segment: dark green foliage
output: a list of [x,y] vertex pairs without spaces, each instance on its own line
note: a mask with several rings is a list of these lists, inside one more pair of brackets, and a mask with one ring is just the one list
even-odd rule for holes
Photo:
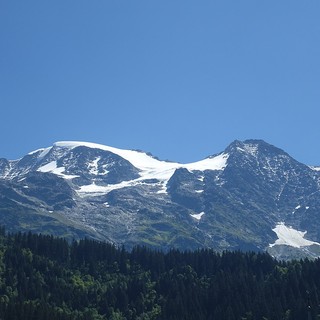
[[286,262],[277,262],[267,254],[259,253],[225,252],[219,255],[211,250],[185,251],[172,250],[166,253],[155,251],[142,247],[136,247],[130,252],[109,244],[86,239],[69,243],[64,239],[30,233],[22,234],[6,235],[4,229],[0,227],[0,319],[85,320],[120,319],[199,320],[203,319],[216,320],[246,320],[319,319],[320,275],[320,260],[311,261],[305,260]]

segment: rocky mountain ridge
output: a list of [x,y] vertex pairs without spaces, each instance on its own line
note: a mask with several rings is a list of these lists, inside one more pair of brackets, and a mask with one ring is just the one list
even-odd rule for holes
[[173,247],[188,249],[211,247],[218,250],[233,249],[268,250],[271,254],[283,258],[305,255],[317,257],[320,253],[320,218],[320,172],[317,167],[310,167],[298,162],[282,150],[260,140],[233,141],[223,152],[194,163],[186,164],[161,161],[144,152],[120,149],[96,144],[81,142],[57,142],[51,147],[37,150],[18,160],[0,159],[0,222],[10,230],[29,230],[75,238],[86,236],[129,246],[140,244],[166,249]]

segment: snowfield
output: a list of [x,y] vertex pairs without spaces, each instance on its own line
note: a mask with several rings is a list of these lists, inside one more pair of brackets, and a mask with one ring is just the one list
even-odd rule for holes
[[[140,170],[140,178],[134,180],[123,182],[119,184],[111,184],[107,186],[101,186],[94,184],[81,186],[78,191],[79,195],[85,196],[86,194],[97,195],[105,194],[113,190],[137,185],[141,183],[143,180],[156,179],[160,181],[162,188],[159,193],[166,193],[166,185],[168,181],[174,173],[176,169],[184,168],[190,171],[221,170],[222,171],[227,166],[228,154],[222,153],[216,156],[209,157],[203,160],[197,162],[184,164],[173,162],[168,162],[159,160],[143,152],[132,150],[128,150],[120,149],[99,144],[85,142],[71,141],[63,141],[54,143],[55,147],[65,148],[70,150],[80,146],[108,151],[118,155],[131,163],[135,167]],[[66,179],[72,179],[77,176],[66,175],[62,173],[66,170],[62,167],[57,167],[56,160],[39,168],[38,171],[45,172],[50,172],[60,176]],[[91,174],[98,174],[97,168],[100,158],[98,158],[89,165]],[[45,149],[41,149],[42,152],[39,157],[42,157],[50,151],[50,147]],[[109,173],[106,169],[105,174]]]
[[64,142],[56,142],[54,146],[67,148],[72,149],[76,147],[83,146],[90,148],[100,149],[106,151],[116,154],[130,162],[132,165],[141,170],[143,175],[149,174],[150,178],[155,177],[154,173],[155,174],[161,177],[166,178],[170,175],[172,170],[179,168],[185,168],[191,171],[196,170],[202,171],[207,170],[222,170],[226,167],[227,163],[228,155],[223,153],[214,157],[210,157],[200,161],[192,163],[187,164],[183,164],[172,162],[168,162],[159,160],[143,152],[132,150],[128,150],[120,149],[99,144],[90,143],[86,142],[66,141]]
[[299,248],[312,245],[320,245],[320,243],[315,242],[305,239],[304,238],[304,237],[307,232],[305,231],[299,231],[285,225],[284,222],[280,222],[274,229],[271,229],[277,234],[278,238],[275,242],[275,243],[268,245],[272,247],[276,245],[286,245],[294,247]]
[[202,216],[206,213],[205,212],[201,212],[197,214],[191,214],[190,216],[197,220],[201,220]]
[[66,170],[65,169],[64,167],[57,167],[57,165],[56,161],[53,161],[39,168],[37,171],[42,172],[49,172],[57,175],[65,179],[72,179],[80,176],[75,175],[67,175],[62,173]]

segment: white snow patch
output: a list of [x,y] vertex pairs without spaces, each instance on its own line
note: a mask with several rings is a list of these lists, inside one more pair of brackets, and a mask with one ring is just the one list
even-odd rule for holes
[[94,175],[98,175],[99,174],[98,169],[98,162],[100,161],[101,157],[98,157],[90,163],[89,162],[88,167],[90,174]]
[[53,161],[49,163],[37,169],[39,170],[36,171],[43,172],[49,172],[57,175],[65,179],[72,179],[80,176],[75,175],[66,175],[62,173],[66,170],[65,169],[64,167],[57,167],[57,165],[56,161]]
[[109,164],[106,164],[102,165],[103,170],[104,170],[101,174],[101,175],[105,175],[109,173],[110,172],[106,169],[111,165]]
[[200,176],[198,179],[199,181],[203,182],[204,180],[204,176]]
[[311,207],[308,206],[306,206],[305,209],[307,210]]
[[209,170],[223,170],[227,165],[227,161],[229,157],[229,154],[222,153],[222,154],[212,157],[210,157],[200,161],[188,164],[182,165],[184,167],[191,171],[196,170],[202,171]]
[[277,234],[278,238],[275,242],[275,243],[268,245],[272,247],[276,245],[286,245],[298,248],[313,245],[313,244],[320,245],[320,243],[315,242],[305,239],[304,238],[304,237],[307,232],[308,231],[299,231],[285,225],[284,222],[281,222],[276,225],[276,227],[272,230]]
[[42,152],[44,149],[45,148],[42,148],[38,149],[28,153],[28,155],[32,155],[38,153],[38,152]]
[[[37,169],[39,170],[36,171],[43,172],[49,172],[56,171],[57,173],[57,165],[56,161],[53,161],[49,163]],[[64,167],[62,167],[63,170],[61,171],[64,171]]]
[[297,210],[301,208],[301,205],[299,205],[295,207],[295,210]]
[[50,147],[43,149],[42,153],[38,156],[41,158],[42,158],[46,156],[48,154],[51,149],[51,147]]
[[[140,178],[134,180],[126,181],[116,184],[110,184],[102,186],[96,185],[94,181],[91,185],[86,185],[80,186],[80,189],[76,191],[81,197],[105,195],[114,190],[120,189],[128,187],[134,187],[134,186],[146,184],[143,180],[144,179]],[[161,182],[161,183],[157,184],[159,185],[161,189],[156,192],[159,194],[167,194],[167,192],[166,183]]]
[[315,171],[320,171],[320,167],[314,166],[310,166],[311,169]]
[[156,194],[167,194],[167,182],[161,182],[160,187],[162,188],[156,192],[158,193]]
[[197,220],[200,220],[205,213],[206,212],[201,212],[197,214],[191,214],[189,215]]
[[258,151],[258,146],[254,144],[245,144],[244,143],[243,148],[239,147],[237,147],[237,151],[238,149],[239,151],[248,153],[254,156],[256,156],[256,155]]
[[107,207],[111,207],[110,206],[108,202],[106,202],[103,204]]
[[245,144],[244,147],[247,152],[253,155],[257,155],[256,154],[258,150],[258,146],[254,144]]
[[196,193],[200,193],[204,192],[204,190],[195,190]]
[[23,187],[23,188],[28,189],[30,187],[26,185],[24,186]]
[[41,152],[38,157],[41,158],[43,158],[52,148],[53,147],[49,147],[47,148],[41,148],[28,153],[28,155],[32,155],[37,153],[40,152]]
[[81,196],[86,196],[86,194],[90,194],[91,195],[96,196],[109,193],[113,190],[119,189],[131,186],[135,185],[134,184],[134,180],[130,181],[125,181],[118,184],[102,186],[97,185],[94,183],[87,185],[81,186],[79,190],[78,189],[78,194]]

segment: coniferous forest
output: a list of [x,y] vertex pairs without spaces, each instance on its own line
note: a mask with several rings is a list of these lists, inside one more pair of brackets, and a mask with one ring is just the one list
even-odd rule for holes
[[86,239],[69,243],[64,239],[45,235],[27,234],[7,234],[1,228],[0,245],[0,319],[5,320],[25,319],[40,320],[143,319],[179,320],[184,319],[196,320],[207,319],[221,320],[278,319],[320,319],[320,264],[320,260],[305,260],[286,262],[278,262],[267,254],[251,252],[226,252],[219,254],[211,250],[203,250],[188,252],[173,250],[165,253],[137,246],[130,252],[109,244]]

